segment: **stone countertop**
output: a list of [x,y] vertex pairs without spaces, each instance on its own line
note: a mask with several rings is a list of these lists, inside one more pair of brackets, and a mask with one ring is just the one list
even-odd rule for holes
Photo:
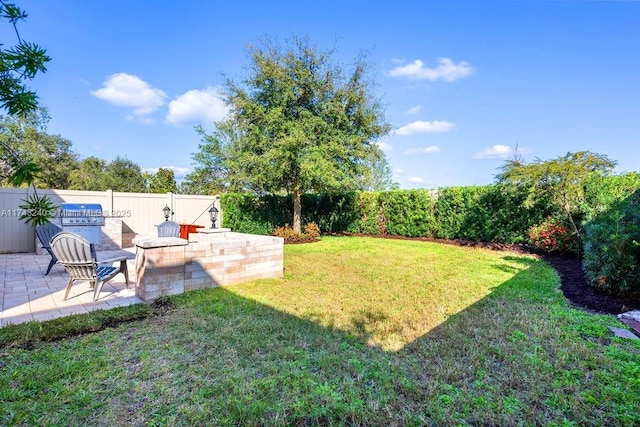
[[161,247],[176,246],[185,246],[189,244],[188,240],[177,237],[152,237],[148,238],[136,239],[134,243],[137,247],[146,248],[144,249],[151,248]]

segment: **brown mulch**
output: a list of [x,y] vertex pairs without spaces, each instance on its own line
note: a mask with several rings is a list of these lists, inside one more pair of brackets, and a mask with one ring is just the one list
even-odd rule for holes
[[[582,263],[575,255],[571,256],[544,254],[535,254],[554,268],[560,277],[561,281],[561,289],[566,299],[573,305],[593,312],[617,315],[632,310],[640,310],[640,296],[620,296],[604,293],[591,286],[587,282],[582,269]],[[529,248],[523,245],[510,245],[506,244],[439,239],[421,237],[415,238],[387,235],[378,235],[374,236],[354,233],[344,233],[341,235],[362,236],[382,238],[427,241],[462,246],[486,248],[496,250],[505,250],[519,253],[534,254]]]
[[565,297],[571,303],[575,306],[584,308],[594,312],[617,315],[628,311],[640,309],[640,296],[621,296],[608,294],[588,285],[583,272],[581,261],[574,256],[548,255],[543,255],[542,258],[549,264],[556,269],[561,279],[561,289]]

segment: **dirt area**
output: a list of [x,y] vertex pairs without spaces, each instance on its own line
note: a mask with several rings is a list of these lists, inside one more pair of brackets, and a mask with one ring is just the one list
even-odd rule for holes
[[555,255],[545,255],[541,257],[548,263],[555,268],[561,279],[561,289],[566,298],[574,305],[585,308],[591,311],[616,315],[628,311],[640,309],[640,296],[621,296],[606,294],[587,284],[582,268],[581,261],[575,257],[570,257]]
[[[542,254],[534,254],[540,257],[554,268],[559,274],[561,281],[561,289],[564,295],[572,305],[586,309],[593,312],[604,313],[616,315],[628,311],[640,309],[640,296],[621,296],[606,294],[588,285],[583,272],[581,262],[576,256],[569,256]],[[462,246],[479,247],[497,250],[506,250],[520,253],[533,254],[529,248],[521,245],[508,245],[504,244],[427,238],[409,238],[401,236],[381,235],[376,236],[362,235],[370,237],[426,241]],[[359,234],[345,234],[354,236]]]

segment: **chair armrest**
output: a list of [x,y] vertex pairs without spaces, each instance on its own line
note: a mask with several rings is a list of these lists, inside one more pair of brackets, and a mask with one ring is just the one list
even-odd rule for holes
[[125,261],[134,259],[134,258],[130,256],[126,256],[122,255],[124,256],[118,256],[106,259],[98,259],[96,262],[99,264],[113,263],[116,262]]

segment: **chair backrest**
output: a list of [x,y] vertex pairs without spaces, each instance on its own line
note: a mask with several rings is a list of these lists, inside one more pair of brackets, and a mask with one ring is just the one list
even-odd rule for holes
[[96,266],[92,254],[90,244],[85,238],[73,233],[64,231],[57,234],[51,241],[51,248],[59,263],[62,264],[73,279],[92,280],[96,279]]
[[51,239],[58,233],[62,232],[62,229],[57,225],[52,223],[48,223],[43,225],[38,226],[34,229],[39,240],[44,248],[49,248]]
[[157,226],[158,237],[179,237],[180,233],[180,225],[173,221],[165,221]]

